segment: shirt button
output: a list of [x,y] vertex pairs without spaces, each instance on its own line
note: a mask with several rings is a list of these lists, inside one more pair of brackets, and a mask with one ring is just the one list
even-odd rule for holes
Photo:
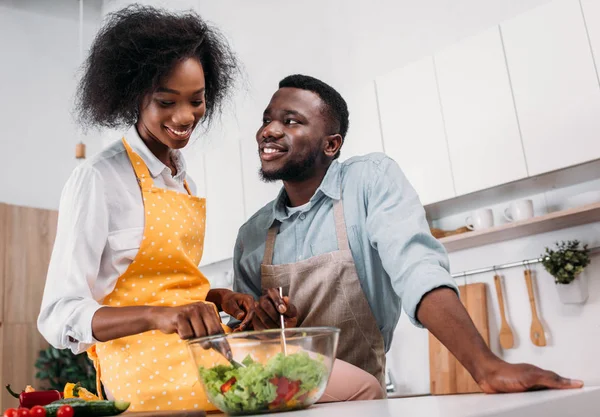
[[301,213],[299,217],[301,219],[299,220],[304,220],[306,217],[307,216],[303,213]]

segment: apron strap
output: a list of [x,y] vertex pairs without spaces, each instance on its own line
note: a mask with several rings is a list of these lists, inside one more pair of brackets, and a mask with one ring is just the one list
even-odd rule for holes
[[96,350],[96,345],[93,345],[87,352],[89,357],[92,361],[94,367],[96,371],[96,381],[97,395],[100,400],[104,400],[103,393],[101,378],[101,370],[100,361],[97,355]]
[[350,250],[347,234],[346,225],[344,215],[343,204],[341,198],[333,201],[334,214],[335,228],[337,237],[338,245],[338,250]]
[[187,182],[187,180],[184,180],[184,184],[183,182],[184,187],[188,193],[189,195],[193,195],[191,191]]
[[153,181],[148,169],[142,158],[136,153],[132,149],[123,136],[122,140],[135,173],[137,180],[140,185],[141,189],[145,191],[151,189],[153,186]]
[[263,259],[263,265],[272,265],[276,236],[279,230],[279,222],[276,221],[271,227],[268,231],[266,241],[264,254]]

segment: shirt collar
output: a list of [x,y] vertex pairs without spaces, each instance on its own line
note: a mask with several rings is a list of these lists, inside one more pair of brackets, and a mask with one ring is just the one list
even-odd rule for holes
[[[308,210],[312,205],[312,204],[324,195],[332,199],[337,200],[341,199],[341,164],[336,160],[334,160],[329,167],[325,176],[314,194],[309,201]],[[287,194],[284,187],[282,187],[274,203],[271,224],[276,220],[282,222],[292,216],[286,211]]]
[[[139,135],[135,126],[132,126],[125,134],[125,138],[134,151],[142,158],[148,169],[152,177],[155,178],[165,171],[171,176],[170,168],[160,161],[149,149]],[[177,175],[173,179],[182,181],[185,179],[186,165],[185,160],[182,154],[179,150],[171,150],[171,157],[177,171]]]

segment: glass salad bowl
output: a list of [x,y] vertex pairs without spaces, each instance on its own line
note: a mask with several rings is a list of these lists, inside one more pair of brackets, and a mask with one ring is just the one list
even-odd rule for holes
[[188,341],[188,346],[198,371],[199,379],[203,384],[209,401],[220,410],[231,415],[257,414],[306,408],[318,401],[326,388],[336,354],[340,329],[329,327],[307,327],[233,333],[210,336]]

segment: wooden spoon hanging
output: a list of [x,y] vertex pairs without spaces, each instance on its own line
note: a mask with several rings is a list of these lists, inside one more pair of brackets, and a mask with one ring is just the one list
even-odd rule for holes
[[501,327],[499,335],[500,343],[503,349],[508,349],[513,348],[514,344],[514,338],[513,333],[507,321],[505,314],[504,303],[504,299],[501,286],[501,277],[495,274],[494,278],[500,312],[501,318]]
[[546,346],[546,342],[545,333],[542,325],[538,317],[537,313],[536,306],[533,289],[531,273],[530,269],[526,269],[524,273],[525,279],[527,286],[532,315],[532,322],[530,332],[530,337],[533,344],[541,347]]

